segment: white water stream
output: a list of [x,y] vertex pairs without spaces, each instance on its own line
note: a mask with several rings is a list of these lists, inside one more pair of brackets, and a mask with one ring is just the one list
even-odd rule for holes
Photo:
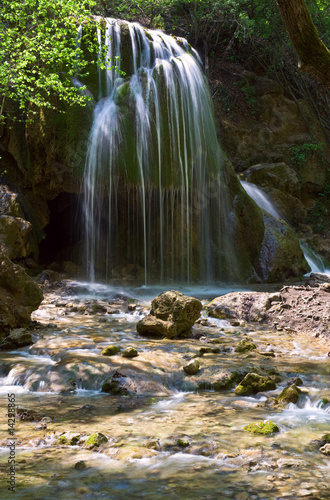
[[[262,189],[254,184],[244,181],[240,181],[243,187],[247,193],[256,203],[260,208],[266,211],[273,216],[279,219],[283,218],[271,199]],[[310,273],[321,273],[325,274],[330,275],[330,269],[325,268],[324,264],[322,260],[313,250],[309,248],[307,244],[300,242],[300,246],[303,252],[305,258],[309,265],[311,269]]]

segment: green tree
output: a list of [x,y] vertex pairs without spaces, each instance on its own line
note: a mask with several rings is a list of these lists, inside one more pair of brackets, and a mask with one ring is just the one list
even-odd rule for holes
[[[56,109],[59,101],[64,101],[70,105],[75,104],[85,104],[88,97],[72,84],[73,77],[79,77],[87,71],[88,64],[97,60],[104,65],[104,57],[97,57],[98,52],[95,25],[96,21],[93,17],[90,9],[96,4],[95,0],[2,0],[0,14],[0,121],[3,116],[4,107],[7,99],[16,102],[22,114],[29,110],[29,117],[35,108],[45,107]],[[84,42],[85,53],[77,42],[78,29],[82,24],[84,28],[81,35]],[[88,55],[86,59],[86,50]]]

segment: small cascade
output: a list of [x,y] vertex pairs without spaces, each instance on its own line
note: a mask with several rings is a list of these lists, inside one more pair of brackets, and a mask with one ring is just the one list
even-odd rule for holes
[[[254,184],[245,181],[241,181],[242,186],[246,192],[255,202],[260,208],[266,211],[271,215],[279,219],[283,218],[278,210],[268,195],[260,188]],[[319,273],[330,274],[330,269],[326,269],[322,260],[319,256],[304,243],[300,240],[300,246],[305,258],[311,269],[311,273]]]
[[198,281],[213,282],[224,278],[224,267],[230,268],[233,253],[229,241],[229,230],[225,216],[226,196],[222,190],[221,155],[216,135],[211,99],[206,81],[201,69],[198,54],[182,39],[176,39],[159,31],[147,30],[138,24],[106,19],[105,35],[98,30],[99,45],[107,48],[109,58],[115,61],[116,69],[99,70],[99,100],[94,111],[94,121],[90,135],[84,178],[84,200],[86,255],[89,280],[103,279],[107,281],[125,275],[144,283],[170,283],[174,281],[187,284]]
[[260,188],[254,184],[245,181],[241,181],[242,186],[246,192],[255,202],[260,208],[266,211],[271,215],[277,218],[282,218],[279,212],[267,194]]
[[330,269],[325,268],[325,266],[322,260],[319,255],[318,255],[304,243],[300,242],[300,246],[304,254],[304,256],[309,265],[311,269],[311,273],[319,273],[326,274],[330,275]]

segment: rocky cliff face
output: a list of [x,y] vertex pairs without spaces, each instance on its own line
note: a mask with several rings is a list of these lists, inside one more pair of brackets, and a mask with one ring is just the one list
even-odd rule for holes
[[272,199],[279,213],[314,250],[321,253],[326,262],[330,262],[330,228],[327,222],[330,208],[328,198],[330,182],[329,170],[330,164],[330,153],[329,138],[311,98],[309,102],[295,97],[294,93],[284,89],[279,83],[267,77],[258,75],[246,70],[238,64],[217,62],[211,68],[209,77],[214,100],[216,119],[222,146],[235,167],[236,172],[244,179],[261,187]]

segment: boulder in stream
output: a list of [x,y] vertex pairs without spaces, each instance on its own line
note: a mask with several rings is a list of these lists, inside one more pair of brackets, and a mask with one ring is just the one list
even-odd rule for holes
[[267,421],[255,422],[247,425],[243,427],[243,430],[254,434],[268,435],[274,433],[280,432],[279,428],[276,424],[269,420],[265,420]]
[[103,434],[99,432],[94,432],[94,433],[90,435],[87,439],[85,443],[85,447],[89,449],[97,448],[101,446],[103,444],[108,442],[108,438]]
[[256,345],[251,341],[247,339],[243,339],[243,340],[239,342],[235,348],[235,352],[242,353],[243,353],[256,349]]
[[276,398],[278,402],[283,403],[292,403],[296,404],[298,402],[299,396],[301,392],[296,385],[291,385],[291,386],[284,388],[280,395]]
[[276,389],[276,385],[274,381],[270,377],[266,376],[262,376],[258,374],[254,373],[248,373],[243,379],[237,387],[236,386],[235,393],[236,395],[247,396],[260,392],[272,390]]
[[136,348],[129,346],[125,348],[122,354],[123,357],[128,358],[133,358],[138,356],[138,352]]
[[101,355],[106,356],[112,356],[118,354],[121,350],[121,348],[117,346],[113,345],[112,345],[104,347],[101,351]]
[[185,332],[189,331],[200,316],[200,312],[202,308],[202,304],[198,299],[187,296],[177,291],[166,291],[161,294],[152,300],[150,314],[137,323],[137,330],[140,335],[156,334],[170,338],[174,338]]
[[184,372],[188,375],[195,375],[199,372],[200,368],[200,364],[198,360],[195,360],[183,367]]

